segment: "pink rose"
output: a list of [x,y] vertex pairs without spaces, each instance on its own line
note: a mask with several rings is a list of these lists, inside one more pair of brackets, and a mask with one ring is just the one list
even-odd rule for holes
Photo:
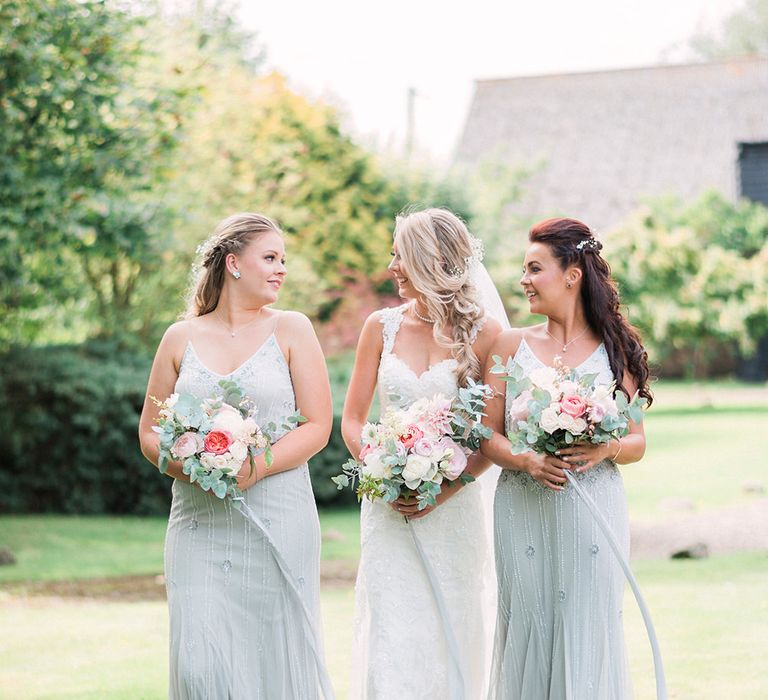
[[178,459],[183,460],[191,456],[200,451],[204,448],[204,441],[198,433],[188,431],[179,436],[171,448],[171,453]]
[[445,437],[438,442],[437,448],[444,450],[451,455],[441,459],[441,465],[442,471],[446,479],[453,481],[461,475],[467,466],[467,456],[459,445],[449,438]]
[[564,396],[560,403],[560,411],[575,418],[581,417],[586,411],[588,406],[586,401],[578,395],[570,395],[568,396]]
[[417,426],[411,424],[404,433],[400,435],[399,440],[405,449],[411,449],[417,440],[421,439],[423,436],[423,431]]
[[590,412],[590,418],[594,423],[598,423],[602,421],[606,414],[605,408],[600,404],[596,404],[591,407]]
[[213,430],[205,437],[204,444],[205,450],[213,454],[218,455],[225,453],[233,442],[233,438],[230,432],[222,430]]
[[427,438],[421,438],[415,442],[412,451],[421,456],[430,457],[436,446],[435,441]]
[[514,421],[524,421],[528,419],[529,413],[528,403],[532,398],[532,394],[530,390],[525,390],[516,398],[510,403],[510,418]]

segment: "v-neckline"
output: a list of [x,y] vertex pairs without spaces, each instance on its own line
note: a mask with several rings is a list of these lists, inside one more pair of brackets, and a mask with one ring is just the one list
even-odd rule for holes
[[[577,366],[570,368],[577,371],[593,358],[604,345],[605,344],[601,341],[595,349],[580,363]],[[537,362],[544,367],[552,367],[552,365],[548,365],[541,360],[534,352],[524,337],[521,340],[521,344],[524,344],[528,352],[533,358]]]
[[202,361],[191,340],[188,340],[187,346],[191,351],[199,365],[208,372],[216,377],[223,378],[231,377],[250,363],[267,345],[275,336],[274,331],[267,336],[267,337],[255,351],[236,368],[227,374],[218,373],[211,369]]

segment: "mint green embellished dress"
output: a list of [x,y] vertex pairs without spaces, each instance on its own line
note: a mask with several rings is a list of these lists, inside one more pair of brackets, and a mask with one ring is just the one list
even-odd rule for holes
[[[328,700],[333,696],[324,667],[320,628],[319,585],[320,530],[307,464],[263,479],[245,492],[245,501],[252,520],[225,501],[180,480],[173,481],[173,497],[165,544],[165,572],[170,620],[170,664],[169,697],[175,700]],[[183,357],[175,392],[187,392],[203,398],[218,395],[220,379],[235,380],[257,407],[259,422],[280,422],[297,409],[288,366],[273,333],[243,365],[225,377],[206,369],[189,342]]]

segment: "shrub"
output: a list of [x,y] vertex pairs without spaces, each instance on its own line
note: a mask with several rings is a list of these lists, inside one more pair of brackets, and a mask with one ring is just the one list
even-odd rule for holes
[[167,513],[170,482],[147,463],[139,450],[137,428],[151,358],[134,354],[121,353],[108,346],[89,345],[80,347],[60,346],[13,348],[0,357],[4,370],[0,385],[0,429],[5,437],[0,443],[0,510],[20,512],[107,513]]

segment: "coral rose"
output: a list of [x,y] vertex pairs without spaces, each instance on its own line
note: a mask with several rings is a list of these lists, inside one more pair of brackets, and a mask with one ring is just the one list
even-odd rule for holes
[[234,441],[230,432],[223,430],[213,430],[205,437],[204,444],[205,450],[215,455],[220,455],[226,452]]

